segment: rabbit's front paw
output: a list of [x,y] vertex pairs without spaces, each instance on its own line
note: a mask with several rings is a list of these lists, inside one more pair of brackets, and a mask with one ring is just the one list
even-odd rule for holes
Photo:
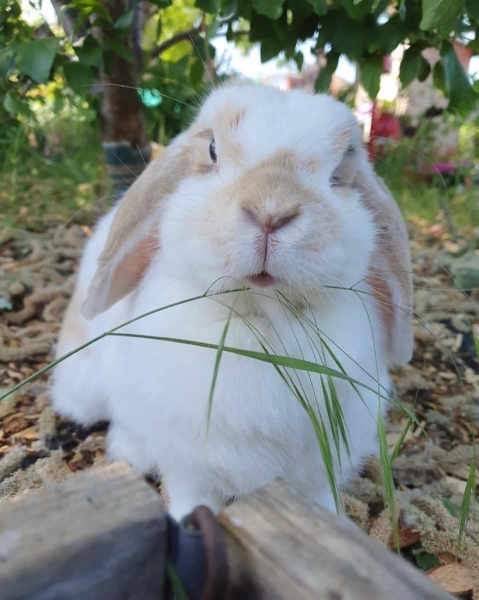
[[208,489],[200,479],[192,478],[191,473],[187,476],[183,477],[176,473],[175,474],[166,476],[162,480],[165,486],[169,502],[168,507],[169,514],[178,521],[190,513],[197,507],[201,505],[207,506],[216,516],[226,504],[226,501],[219,496],[214,490]]

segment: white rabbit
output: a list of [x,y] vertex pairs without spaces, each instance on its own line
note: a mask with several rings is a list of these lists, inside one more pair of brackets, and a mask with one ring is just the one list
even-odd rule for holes
[[[290,369],[281,375],[274,365],[226,351],[221,354],[207,433],[209,396],[218,353],[214,349],[142,338],[109,336],[65,360],[55,368],[53,391],[55,409],[83,423],[109,419],[108,447],[111,458],[129,461],[141,473],[156,472],[166,485],[170,514],[179,519],[201,503],[218,512],[231,497],[238,497],[280,477],[332,511],[336,510],[311,418],[292,390],[299,391],[325,425],[338,479],[342,485],[377,448],[377,418],[390,388],[387,364],[403,364],[411,358],[412,344],[410,259],[405,225],[393,198],[374,173],[361,146],[358,124],[347,107],[327,96],[285,92],[269,87],[242,84],[220,87],[206,99],[193,124],[153,161],[121,201],[99,224],[86,249],[57,350],[58,357],[135,316],[210,292],[206,297],[153,313],[118,332],[218,344],[230,318],[225,344],[229,347],[300,358],[344,372],[367,387],[332,378],[344,417],[350,456],[342,440],[338,455],[329,422],[325,394],[331,381],[323,375]],[[341,368],[326,349],[331,348]]]

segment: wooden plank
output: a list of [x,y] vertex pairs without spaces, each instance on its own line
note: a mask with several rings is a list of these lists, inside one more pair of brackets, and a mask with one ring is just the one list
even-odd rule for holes
[[166,518],[159,496],[124,463],[117,463],[76,476],[60,484],[38,491],[19,501],[0,505],[0,598],[4,600],[162,600],[164,591],[166,540]]
[[275,482],[258,492],[250,495],[226,508],[220,515],[220,522],[226,533],[233,585],[231,600],[274,600],[450,600],[451,596],[437,588],[421,573],[403,559],[382,548],[357,528],[332,516],[321,507],[313,505],[280,482]]

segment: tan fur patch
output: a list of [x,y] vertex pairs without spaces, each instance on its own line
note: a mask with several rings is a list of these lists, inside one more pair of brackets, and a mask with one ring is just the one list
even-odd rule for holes
[[[304,164],[294,151],[283,150],[269,157],[253,167],[229,187],[218,192],[216,202],[212,203],[201,227],[201,235],[208,239],[215,239],[221,249],[227,247],[229,237],[234,234],[235,229],[212,227],[212,223],[222,222],[227,223],[232,204],[248,210],[260,221],[267,223],[271,220],[277,220],[301,213],[308,204],[316,205],[316,215],[320,211],[321,229],[303,241],[303,247],[317,252],[329,245],[337,234],[337,225],[334,211],[326,204],[318,204],[318,197],[314,190],[304,187],[297,175],[303,169]],[[224,254],[225,266],[229,265],[233,258]]]
[[373,267],[370,269],[371,273],[367,280],[373,291],[375,298],[380,310],[383,325],[387,333],[388,345],[392,343],[392,334],[394,322],[394,309],[392,303],[392,296],[390,288],[387,281],[385,281],[383,274]]
[[241,163],[244,158],[244,150],[237,140],[236,132],[239,125],[246,112],[246,108],[238,108],[226,106],[219,113],[215,123],[215,133],[217,141],[221,140],[222,155],[219,159],[223,158],[236,163]]
[[213,131],[211,128],[207,128],[202,130],[194,135],[195,138],[197,138],[210,141],[213,139],[214,135]]
[[[390,340],[390,348],[396,364],[402,364],[410,360],[408,356],[412,350],[412,340],[413,334],[411,310],[413,289],[408,235],[404,221],[396,202],[383,182],[375,173],[368,163],[358,171],[354,186],[361,192],[363,204],[372,211],[376,223],[381,233],[378,238],[377,249],[373,258],[375,268],[383,280],[389,278],[399,293],[399,306],[393,305],[391,292],[389,292],[391,321],[388,320],[393,330]],[[376,292],[380,289],[376,286]]]
[[319,171],[320,166],[320,162],[318,161],[316,157],[310,157],[303,162],[302,167],[303,171],[309,174],[313,174]]

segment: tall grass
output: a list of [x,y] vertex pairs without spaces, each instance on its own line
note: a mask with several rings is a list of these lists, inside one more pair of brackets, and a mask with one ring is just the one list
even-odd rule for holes
[[102,160],[99,132],[83,121],[80,112],[34,124],[21,121],[16,128],[6,129],[0,133],[0,221],[11,227],[27,227],[31,229],[43,229],[55,223],[64,224],[72,219],[79,212],[81,224],[92,224],[111,203],[112,194],[110,181]]

